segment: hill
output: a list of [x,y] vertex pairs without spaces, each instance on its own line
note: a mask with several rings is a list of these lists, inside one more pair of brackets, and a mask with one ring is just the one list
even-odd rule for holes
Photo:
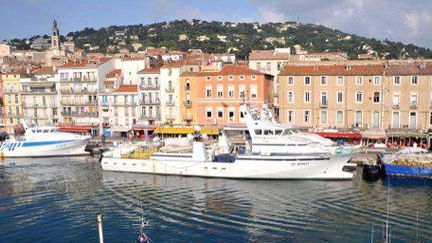
[[251,49],[272,49],[276,47],[292,47],[299,45],[308,52],[346,51],[352,59],[356,59],[359,54],[373,54],[385,59],[432,58],[432,53],[430,49],[388,40],[379,40],[372,38],[367,38],[318,25],[310,24],[302,24],[294,22],[261,24],[255,23],[235,23],[214,21],[210,22],[197,20],[190,21],[182,20],[158,23],[146,25],[111,26],[97,30],[90,28],[75,32],[68,33],[67,37],[72,37],[78,47],[83,48],[90,52],[116,53],[121,48],[127,48],[131,50],[144,50],[147,46],[160,47],[164,46],[169,49],[185,51],[198,48],[206,52],[234,52],[241,58],[246,57]]

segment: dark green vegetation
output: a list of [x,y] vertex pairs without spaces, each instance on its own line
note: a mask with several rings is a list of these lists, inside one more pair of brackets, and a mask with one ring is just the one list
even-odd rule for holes
[[[360,54],[366,54],[368,49],[374,51],[379,57],[388,59],[427,58],[432,58],[432,53],[430,49],[416,46],[412,44],[404,44],[387,40],[379,40],[372,38],[366,38],[318,25],[308,24],[301,24],[293,22],[260,24],[254,23],[235,23],[211,21],[211,22],[195,20],[191,21],[180,20],[146,25],[112,26],[97,30],[90,28],[75,32],[68,33],[66,37],[73,37],[77,47],[86,49],[90,52],[117,53],[120,48],[126,48],[133,50],[132,43],[139,43],[143,46],[138,50],[144,50],[147,46],[160,47],[164,46],[168,49],[186,51],[192,48],[198,48],[208,52],[235,52],[239,58],[244,58],[253,49],[272,49],[276,47],[292,47],[298,44],[305,50],[312,52],[335,51],[346,51],[353,60]],[[211,39],[204,41],[199,41],[195,38],[204,35]],[[187,40],[178,40],[181,34],[187,35]],[[218,36],[226,36],[226,42],[221,42]],[[18,41],[20,48],[24,48],[23,41]],[[89,44],[93,47],[98,46],[92,50],[84,44]],[[124,36],[120,33],[115,31],[124,31]]]

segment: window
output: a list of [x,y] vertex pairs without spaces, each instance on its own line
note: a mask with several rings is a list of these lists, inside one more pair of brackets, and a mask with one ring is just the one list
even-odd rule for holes
[[254,80],[256,80],[256,75],[251,75],[251,79]]
[[206,76],[206,80],[208,81],[212,78],[210,76]]
[[240,75],[240,80],[244,80],[245,76],[244,78],[244,75]]
[[228,78],[229,80],[233,80],[234,78],[234,76],[233,75],[229,75]]
[[306,103],[310,103],[310,92],[309,91],[305,91],[304,94],[304,102]]
[[432,125],[432,112],[430,112],[429,123],[429,125]]
[[212,86],[206,86],[206,97],[209,98],[212,96]]
[[400,95],[398,92],[397,94],[393,94],[393,105],[395,106],[399,106],[400,104]]
[[411,79],[411,84],[414,85],[418,85],[418,76],[412,76]]
[[305,85],[308,86],[311,84],[311,77],[305,77],[304,80]]
[[206,112],[206,118],[208,118],[208,119],[212,118],[212,108],[211,107],[207,107]]
[[186,80],[186,88],[185,86],[186,91],[190,91],[190,81],[188,80]]
[[372,127],[375,128],[379,128],[380,126],[380,112],[378,111],[373,111],[372,116]]
[[342,124],[343,122],[343,111],[337,111],[336,114],[336,123],[338,124]]
[[374,92],[373,95],[373,102],[376,103],[380,103],[380,92]]
[[224,112],[223,108],[218,108],[218,113],[217,114],[218,118],[223,118],[224,114]]
[[395,76],[394,79],[394,85],[400,85],[401,83],[401,77],[399,76]]
[[251,97],[252,99],[256,99],[257,97],[257,86],[253,84],[253,85],[250,86]]
[[321,78],[321,85],[327,85],[327,77],[323,76]]
[[222,98],[223,96],[223,85],[218,85],[217,88],[217,96],[218,98]]
[[338,76],[337,79],[337,85],[342,86],[344,85],[344,77],[342,76]]
[[410,96],[410,105],[413,106],[417,105],[417,100],[418,102],[417,97],[417,93],[411,93]]
[[380,85],[381,83],[381,77],[377,76],[378,77],[374,77],[374,81],[373,84],[376,85]]
[[288,103],[294,103],[294,95],[293,91],[288,91],[287,98],[288,96]]
[[327,122],[327,111],[323,110],[321,111],[320,112],[320,123],[322,124],[326,124]]
[[412,129],[416,129],[417,127],[417,112],[409,112],[409,128]]
[[293,110],[289,110],[287,116],[287,122],[290,123],[294,123],[295,115],[294,117],[294,112]]
[[356,111],[355,114],[355,122],[354,126],[357,127],[361,127],[362,125],[362,111]]
[[338,91],[337,94],[337,103],[343,103],[343,92],[342,91]]
[[266,64],[266,69],[269,73],[271,70],[271,64],[272,63],[268,62]]
[[288,85],[292,85],[290,86],[294,85],[294,77],[288,77]]
[[359,76],[357,77],[356,78],[356,85],[362,85],[363,83],[363,77]]
[[328,105],[327,92],[321,92],[321,98],[320,102],[321,106],[325,106],[326,107]]
[[228,117],[230,121],[234,121],[235,115],[234,116],[235,111],[234,113],[234,108],[229,108],[228,115]]
[[222,80],[222,76],[218,75],[217,78],[218,81]]
[[356,95],[356,101],[355,99],[356,103],[362,103],[363,101],[363,93],[361,92],[357,92]]
[[229,85],[228,88],[228,94],[230,98],[233,98],[234,96],[234,85]]
[[310,111],[304,111],[304,122],[305,124],[309,124],[311,121],[310,115]]
[[239,88],[239,97],[241,98],[245,98],[246,94],[246,90],[245,85],[240,85]]
[[393,111],[392,114],[392,122],[391,127],[394,128],[400,128],[400,115],[399,111]]

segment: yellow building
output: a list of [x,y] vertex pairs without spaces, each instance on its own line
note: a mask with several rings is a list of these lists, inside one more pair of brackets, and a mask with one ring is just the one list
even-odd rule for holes
[[4,92],[4,122],[7,133],[13,134],[14,130],[13,128],[20,123],[20,119],[22,118],[22,104],[20,94],[22,88],[20,81],[21,75],[16,73],[11,73],[7,74],[2,74],[2,81]]
[[387,129],[392,128],[400,128],[423,129],[432,127],[432,64],[411,62],[372,64],[347,63],[343,65],[326,64],[304,65],[288,65],[280,72],[280,87],[279,91],[280,103],[280,122],[306,127],[323,128],[362,128],[366,129],[375,128]]

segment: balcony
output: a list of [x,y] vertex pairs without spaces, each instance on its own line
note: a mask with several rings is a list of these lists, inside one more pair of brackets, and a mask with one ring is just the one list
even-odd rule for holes
[[158,99],[145,99],[141,101],[141,105],[160,105],[160,100]]
[[124,106],[133,106],[138,105],[134,102],[129,102],[131,103],[127,102],[128,103],[121,102],[118,102],[114,103],[104,103],[106,104],[105,106],[121,107]]
[[67,117],[98,117],[98,112],[61,112],[62,116]]
[[142,86],[141,84],[141,89],[148,90],[158,90],[160,89],[160,85],[158,84],[143,84]]
[[144,119],[151,121],[160,120],[160,116],[161,118],[160,114],[144,114],[141,116],[143,120]]
[[96,82],[96,79],[94,78],[89,78],[86,77],[82,78],[62,78],[61,77],[60,82],[65,83],[91,83]]
[[57,90],[55,89],[42,89],[44,90],[38,89],[23,89],[21,93],[21,94],[26,95],[24,94],[29,94],[29,95],[33,94],[37,95],[35,94],[57,94]]
[[417,109],[417,103],[411,103],[409,108],[412,109]]
[[83,94],[84,95],[91,94],[95,95],[97,94],[97,90],[89,89],[81,89],[77,90],[71,89],[61,89],[60,92],[62,94],[79,95]]
[[191,107],[192,105],[192,101],[190,100],[184,100],[183,104],[184,104],[185,107]]
[[326,101],[324,102],[320,102],[320,108],[328,108],[328,102]]
[[395,109],[400,109],[400,104],[398,103],[393,103],[392,108]]
[[49,106],[46,104],[30,103],[23,102],[22,105],[25,108],[46,108]]
[[8,88],[10,89],[5,88],[4,91],[5,94],[16,94],[20,92],[21,92],[21,90],[17,88],[16,89],[14,88]]
[[98,104],[98,102],[96,101],[84,101],[86,102],[78,101],[61,101],[61,105],[66,106],[97,106]]
[[183,119],[186,121],[192,121],[193,120],[193,116],[189,114],[185,115],[184,115]]
[[166,101],[166,106],[175,106],[175,102],[173,101]]
[[175,87],[170,86],[168,87],[164,90],[168,93],[173,93],[175,91],[174,88]]
[[172,115],[169,114],[167,115],[165,116],[167,117],[165,117],[167,121],[171,121],[171,122],[175,120],[176,118],[176,116],[171,114]]

